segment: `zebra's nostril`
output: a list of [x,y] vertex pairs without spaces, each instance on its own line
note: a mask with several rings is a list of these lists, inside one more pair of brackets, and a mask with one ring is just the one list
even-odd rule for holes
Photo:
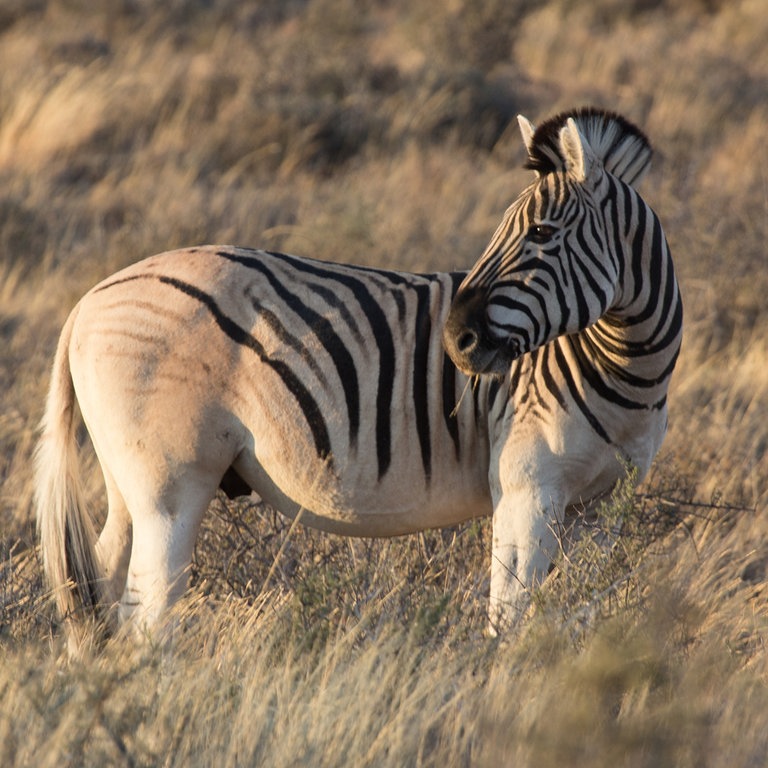
[[457,340],[457,349],[463,353],[471,352],[477,344],[478,340],[477,334],[471,330],[464,330],[459,336]]

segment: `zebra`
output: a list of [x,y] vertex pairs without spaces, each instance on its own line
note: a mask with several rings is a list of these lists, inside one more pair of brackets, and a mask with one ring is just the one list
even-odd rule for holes
[[[668,386],[680,345],[683,307],[660,220],[633,188],[650,164],[651,146],[639,129],[617,114],[585,107],[550,118],[537,128],[521,116],[519,123],[534,181],[511,205],[479,261],[469,271],[417,274],[333,263],[266,251],[227,246],[207,246],[166,252],[135,263],[92,288],[74,307],[60,334],[35,459],[35,502],[44,571],[72,644],[84,641],[88,615],[104,635],[123,624],[136,631],[163,632],[171,605],[187,590],[189,566],[202,517],[219,488],[232,497],[254,491],[267,503],[306,525],[340,535],[389,537],[492,515],[489,621],[493,632],[514,626],[552,563],[557,525],[571,506],[602,497],[623,475],[628,461],[644,476],[666,433]],[[103,473],[107,496],[106,520],[98,535],[81,491],[75,413],[77,404]]]

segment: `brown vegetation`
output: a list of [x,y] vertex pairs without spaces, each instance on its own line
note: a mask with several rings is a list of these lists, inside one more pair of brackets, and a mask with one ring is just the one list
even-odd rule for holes
[[[768,151],[768,19],[759,0],[596,0],[409,2],[402,0],[191,0],[84,3],[75,0],[6,1],[0,8],[0,284],[0,762],[4,765],[420,765],[761,766],[768,761],[767,627],[768,501]],[[41,584],[34,544],[30,459],[57,334],[71,306],[92,284],[126,264],[167,248],[209,242],[262,246],[324,258],[423,271],[468,266],[478,256],[508,203],[528,181],[514,118],[521,111],[534,121],[584,102],[620,111],[647,131],[658,152],[642,191],[665,225],[686,301],[686,337],[672,391],[670,433],[650,477],[640,488],[622,487],[605,511],[625,528],[610,549],[588,536],[558,567],[537,600],[537,610],[518,636],[499,643],[483,636],[489,552],[487,522],[390,541],[343,540],[294,527],[254,501],[214,503],[196,553],[193,592],[184,606],[172,655],[115,642],[96,658],[62,665],[60,634]],[[96,510],[104,503],[98,469],[86,449],[89,494]]]

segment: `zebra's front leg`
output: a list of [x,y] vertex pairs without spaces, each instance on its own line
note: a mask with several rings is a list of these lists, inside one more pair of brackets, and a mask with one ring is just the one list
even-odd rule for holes
[[552,492],[537,487],[521,486],[516,488],[499,488],[500,493],[494,499],[491,576],[489,611],[489,631],[493,635],[512,629],[521,621],[530,604],[532,592],[545,580],[558,547],[559,501]]

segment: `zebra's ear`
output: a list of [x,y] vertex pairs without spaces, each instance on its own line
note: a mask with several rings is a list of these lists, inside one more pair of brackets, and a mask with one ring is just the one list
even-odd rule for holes
[[530,157],[532,155],[534,146],[534,136],[536,128],[527,118],[519,114],[517,118],[522,138],[527,151]]
[[561,130],[559,135],[561,152],[564,159],[567,171],[575,177],[577,181],[583,183],[595,178],[602,168],[602,164],[582,135],[574,119],[570,117]]
[[535,157],[536,149],[534,139],[536,128],[532,122],[522,115],[518,114],[517,118],[520,131],[528,156],[528,161],[524,167],[533,169],[536,176],[539,177],[542,175],[540,170],[536,166]]

